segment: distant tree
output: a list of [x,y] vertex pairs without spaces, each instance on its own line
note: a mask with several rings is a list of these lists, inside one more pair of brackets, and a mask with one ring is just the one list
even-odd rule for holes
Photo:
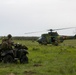
[[74,37],[76,40],[76,33]]

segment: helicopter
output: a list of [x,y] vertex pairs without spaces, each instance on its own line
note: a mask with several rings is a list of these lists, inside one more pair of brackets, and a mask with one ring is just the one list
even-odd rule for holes
[[[47,33],[41,34],[41,37],[38,38],[37,42],[42,45],[52,44],[53,45],[58,46],[60,42],[61,43],[68,37],[64,35],[62,35],[62,36],[58,34],[57,30],[58,32],[58,30],[62,30],[74,28],[76,27],[67,27],[69,28],[64,28],[54,29],[50,29],[46,30],[49,32]],[[33,32],[26,33],[24,34],[29,34],[41,32],[43,31],[37,31],[39,32]]]

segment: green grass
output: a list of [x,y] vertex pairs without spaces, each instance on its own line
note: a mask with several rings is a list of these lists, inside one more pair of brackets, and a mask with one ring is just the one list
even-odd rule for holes
[[76,75],[76,40],[69,40],[63,41],[65,42],[59,45],[60,46],[46,45],[48,46],[44,45],[40,45],[36,42],[28,41],[22,41],[24,40],[20,41],[16,40],[13,42],[18,43],[19,41],[19,43],[27,46],[28,48],[28,50],[29,54],[27,55],[29,59],[29,63],[27,64],[23,64],[17,63],[19,64],[12,63],[14,64],[8,64],[0,63],[0,75]]

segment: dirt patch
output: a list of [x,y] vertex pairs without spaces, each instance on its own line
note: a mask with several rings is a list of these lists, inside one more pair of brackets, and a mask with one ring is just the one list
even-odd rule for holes
[[27,75],[31,75],[36,74],[36,72],[30,71],[24,71],[24,74]]
[[36,67],[43,66],[40,64],[35,64],[32,66]]
[[7,74],[10,75],[17,75],[13,73],[9,73],[11,74]]
[[11,73],[13,72],[6,74],[8,75],[19,75],[19,73],[15,72]]

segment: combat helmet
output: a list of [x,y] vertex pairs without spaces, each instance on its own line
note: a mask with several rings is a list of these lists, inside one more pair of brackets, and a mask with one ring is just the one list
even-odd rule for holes
[[10,34],[9,33],[7,37],[9,38],[12,38],[12,35]]

